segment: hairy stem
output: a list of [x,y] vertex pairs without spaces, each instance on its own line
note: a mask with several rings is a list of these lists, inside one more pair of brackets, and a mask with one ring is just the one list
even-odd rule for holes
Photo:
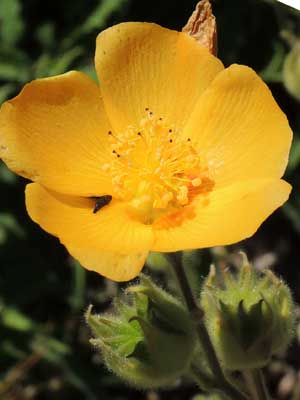
[[264,376],[262,371],[258,369],[251,369],[253,370],[247,369],[249,370],[243,370],[242,372],[245,381],[250,393],[251,393],[251,398],[253,398],[253,400],[271,400],[268,390],[265,384]]
[[271,398],[265,383],[264,375],[262,371],[263,370],[256,369],[258,370],[253,370],[253,374],[255,383],[256,385],[259,398],[259,400],[271,400]]
[[214,375],[214,378],[218,385],[218,389],[222,391],[232,400],[248,400],[247,396],[241,392],[227,380],[222,369],[211,341],[203,320],[204,312],[198,305],[195,299],[182,264],[182,255],[180,251],[175,253],[167,253],[167,257],[171,263],[173,268],[184,299],[191,316],[196,325],[198,337],[201,347],[205,353],[209,367]]
[[251,399],[254,400],[260,400],[259,394],[257,388],[255,380],[251,370],[247,369],[248,370],[243,370],[242,373],[245,382],[250,394],[251,394]]
[[190,374],[194,380],[194,381],[198,383],[198,384],[202,391],[209,392],[209,388],[213,388],[216,387],[216,384],[212,377],[210,376],[196,365],[192,363],[192,364],[190,368]]

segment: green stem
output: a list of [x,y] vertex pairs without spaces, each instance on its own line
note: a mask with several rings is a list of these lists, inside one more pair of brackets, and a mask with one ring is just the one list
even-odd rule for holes
[[244,370],[242,371],[244,378],[245,381],[250,393],[253,400],[271,400],[271,398],[268,392],[267,388],[265,384],[264,376],[261,370],[257,369],[247,369],[249,370]]
[[192,291],[182,264],[181,258],[182,256],[181,252],[174,253],[167,253],[167,258],[170,260],[176,276],[178,285],[179,285],[184,299],[186,303],[187,307],[191,314],[193,314],[193,318],[196,318],[200,320],[203,318],[204,314],[196,302],[194,297]]
[[256,383],[253,375],[252,370],[246,369],[242,371],[242,372],[244,379],[245,382],[251,396],[251,399],[254,400],[260,400],[260,398],[258,392]]
[[198,305],[196,302],[182,264],[182,255],[180,251],[175,253],[167,253],[166,255],[171,263],[175,273],[185,301],[192,318],[196,325],[198,337],[201,347],[205,353],[209,366],[219,387],[217,388],[222,391],[232,400],[246,400],[249,398],[244,394],[242,393],[226,379],[220,364],[206,328],[203,321],[204,312]]
[[264,376],[262,370],[253,370],[254,379],[256,384],[259,400],[271,400],[271,398],[267,388],[265,382]]
[[190,368],[190,374],[194,380],[199,385],[200,389],[208,393],[210,389],[216,387],[216,384],[212,377],[210,376],[205,372],[193,363]]

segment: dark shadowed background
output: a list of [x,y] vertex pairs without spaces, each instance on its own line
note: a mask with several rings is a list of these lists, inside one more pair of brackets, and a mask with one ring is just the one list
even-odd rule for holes
[[[159,392],[138,392],[127,387],[103,368],[100,356],[89,345],[89,332],[83,320],[83,312],[91,302],[97,311],[106,310],[110,305],[110,300],[122,287],[80,267],[67,253],[56,238],[49,236],[28,218],[24,204],[25,180],[16,177],[0,163],[0,400],[46,399],[81,400],[124,400],[193,399],[198,392],[196,387],[186,380]],[[232,63],[246,64],[255,69],[268,84],[281,107],[285,112],[295,133],[295,139],[286,178],[295,187],[288,203],[269,218],[253,238],[227,249],[226,253],[221,249],[193,253],[190,273],[198,283],[205,275],[211,262],[235,264],[234,251],[244,248],[257,268],[272,268],[284,278],[292,288],[296,304],[300,299],[300,198],[299,194],[300,182],[300,65],[290,61],[291,50],[295,51],[300,34],[300,13],[273,0],[214,0],[213,5],[218,24],[219,40],[219,56],[226,66]],[[95,78],[93,62],[96,35],[102,29],[123,21],[152,21],[172,29],[181,30],[195,6],[196,1],[152,0],[54,0],[50,2],[35,0],[0,0],[0,102],[17,94],[25,83],[36,78],[59,74],[71,69],[80,69]],[[296,340],[287,353],[277,357],[266,372],[275,398],[300,399],[300,381],[297,375],[300,368],[300,351]],[[167,271],[159,270],[152,259],[152,268],[159,279],[165,280]]]

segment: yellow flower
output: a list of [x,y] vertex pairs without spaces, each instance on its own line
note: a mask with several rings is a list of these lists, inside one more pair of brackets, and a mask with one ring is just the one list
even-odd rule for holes
[[251,236],[265,219],[288,198],[291,189],[289,184],[280,179],[286,167],[291,140],[291,132],[286,118],[275,102],[268,88],[250,68],[237,65],[224,69],[222,63],[187,35],[147,23],[124,23],[105,30],[98,36],[95,60],[100,87],[82,73],[73,71],[59,76],[36,80],[26,85],[19,95],[2,106],[0,116],[0,156],[13,171],[34,181],[26,187],[26,204],[29,216],[47,231],[56,236],[85,267],[117,281],[129,280],[139,274],[149,250],[165,252],[230,244]]

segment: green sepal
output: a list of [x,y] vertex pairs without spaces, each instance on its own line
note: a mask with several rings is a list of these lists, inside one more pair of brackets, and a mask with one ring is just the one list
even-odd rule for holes
[[148,314],[148,318],[153,320],[151,321],[155,323],[156,318],[156,324],[163,324],[165,328],[178,333],[187,333],[191,334],[194,330],[193,324],[188,313],[185,308],[179,300],[155,284],[148,276],[141,274],[140,277],[140,284],[134,286],[130,286],[127,290],[127,292],[136,294],[141,293],[147,297],[149,303]]
[[148,351],[152,366],[157,369],[163,374],[173,375],[174,377],[178,376],[178,371],[182,369],[182,362],[186,361],[187,354],[190,354],[191,345],[187,343],[186,335],[182,334],[166,332],[142,319],[137,317],[136,319],[139,323],[143,331],[144,335],[145,345]]
[[134,357],[123,357],[117,352],[112,350],[112,348],[104,342],[99,339],[92,339],[90,343],[99,349],[102,355],[103,361],[107,368],[127,383],[138,388],[157,388],[166,385],[170,383],[170,378],[161,374],[152,366]]
[[243,264],[238,274],[234,275],[228,271],[224,275],[224,282],[220,286],[213,268],[207,279],[201,297],[201,304],[205,312],[205,322],[218,355],[225,368],[232,370],[248,368],[259,368],[266,365],[272,355],[286,348],[294,335],[294,327],[295,317],[293,311],[293,304],[290,292],[287,286],[270,271],[260,272],[254,270],[244,255]]
[[125,292],[125,300],[118,298],[114,301],[114,310],[113,314],[96,315],[91,313],[91,307],[86,311],[86,320],[93,333],[94,337],[91,341],[101,351],[104,362],[108,368],[125,381],[134,386],[144,388],[154,388],[169,384],[188,372],[196,347],[196,335],[194,327],[187,312],[180,301],[153,283],[149,277],[141,275],[139,284],[128,288]]
[[[132,354],[138,343],[143,340],[143,333],[137,321],[132,321],[128,322],[112,315],[96,315],[91,313],[92,307],[90,306],[85,316],[87,322],[96,338],[101,338],[102,342],[110,346],[113,350],[118,352],[122,356],[128,356]],[[132,314],[130,318],[134,317]]]

